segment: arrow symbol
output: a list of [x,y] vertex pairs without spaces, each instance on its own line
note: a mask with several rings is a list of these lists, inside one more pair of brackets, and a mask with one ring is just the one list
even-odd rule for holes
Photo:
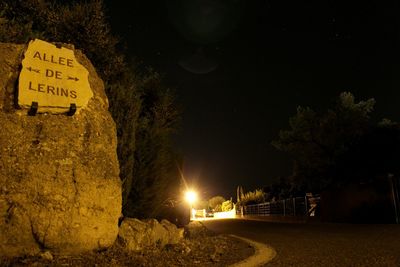
[[32,71],[38,73],[40,73],[40,70],[32,68],[33,67],[28,67],[27,69],[32,72]]
[[68,76],[68,80],[71,80],[78,81],[79,79],[75,77],[72,77]]

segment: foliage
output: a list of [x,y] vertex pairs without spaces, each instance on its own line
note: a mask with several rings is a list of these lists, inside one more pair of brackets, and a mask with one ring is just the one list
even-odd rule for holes
[[237,204],[239,206],[244,206],[248,205],[257,204],[265,202],[265,194],[262,189],[257,189],[254,191],[250,191],[246,193],[242,196],[240,200]]
[[232,210],[234,206],[232,201],[231,199],[229,200],[224,201],[221,205],[221,211],[224,212]]
[[77,48],[82,50],[91,60],[102,78],[107,81],[114,79],[124,70],[125,64],[123,54],[119,53],[117,49],[118,39],[112,35],[107,21],[104,12],[103,4],[101,0],[91,0],[83,3],[71,1],[68,5],[63,1],[23,0],[3,0],[0,4],[0,25],[0,42],[25,43],[34,38],[40,38],[47,41],[54,42],[60,42],[74,44]]
[[171,139],[171,135],[175,133],[180,119],[179,112],[175,105],[174,94],[168,89],[163,86],[160,75],[150,70],[147,76],[143,79],[141,84],[143,93],[138,126],[136,134],[137,145],[134,155],[135,158],[134,179],[128,202],[132,204],[126,209],[127,215],[143,217],[157,217],[165,207],[165,201],[169,199],[173,196],[177,196],[180,188],[180,183],[177,165],[177,155],[174,154]]
[[[379,173],[384,173],[383,169],[370,173],[371,165],[365,163],[373,161],[381,162],[380,158],[389,156],[375,144],[383,141],[390,130],[381,130],[371,122],[370,117],[376,100],[372,99],[365,101],[355,102],[354,97],[351,93],[341,93],[335,107],[324,112],[318,113],[309,108],[298,107],[296,115],[289,119],[290,130],[280,130],[279,139],[272,143],[275,147],[290,154],[295,162],[292,183],[303,190],[308,191],[320,191],[328,187],[365,180]],[[391,154],[396,150],[398,139],[391,137],[392,145],[385,145],[385,149]],[[393,123],[388,120],[383,120],[381,125],[393,127]],[[396,136],[396,130],[391,129],[392,135]]]
[[136,149],[136,132],[138,127],[140,110],[142,105],[142,97],[143,93],[139,85],[140,78],[132,75],[133,71],[131,72],[124,72],[119,80],[108,85],[108,96],[110,104],[110,111],[116,123],[118,144],[117,150],[120,166],[120,174],[123,184],[123,202],[125,206],[133,184],[133,173],[135,162],[134,154]]
[[177,127],[179,119],[179,110],[176,106],[174,95],[171,90],[162,85],[162,79],[159,74],[151,70],[139,71],[145,68],[133,62],[127,62],[120,48],[122,43],[112,34],[106,17],[102,0],[74,1],[50,0],[2,0],[0,4],[0,42],[27,43],[30,39],[37,38],[52,42],[59,42],[73,44],[89,58],[106,85],[106,91],[110,104],[110,111],[116,123],[117,128],[118,146],[117,151],[120,164],[120,175],[123,182],[123,194],[124,212],[132,216],[144,217],[155,216],[160,213],[159,208],[161,204],[170,203],[176,194],[174,186],[179,190],[179,176],[176,172],[176,165],[179,161],[171,146],[171,138]]
[[400,124],[392,122],[390,124],[382,123],[372,126],[368,132],[355,144],[351,148],[347,153],[338,158],[334,174],[336,179],[343,183],[344,182],[342,177],[353,180],[363,182],[372,182],[380,177],[386,177],[390,173],[398,175],[400,172],[400,167],[398,163],[400,152]]
[[222,203],[226,201],[224,197],[220,196],[214,196],[208,200],[208,204],[209,208],[215,211],[222,211],[221,208]]
[[[297,196],[297,194],[296,189],[290,176],[289,178],[283,177],[279,177],[278,181],[270,185],[263,188],[263,192],[265,193],[265,199],[267,202],[277,200],[289,198]],[[301,192],[300,196],[304,196],[304,192]]]

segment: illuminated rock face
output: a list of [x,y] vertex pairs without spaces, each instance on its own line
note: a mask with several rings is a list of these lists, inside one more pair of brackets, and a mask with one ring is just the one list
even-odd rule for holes
[[173,224],[166,220],[162,220],[160,224],[157,220],[153,219],[142,221],[132,218],[125,218],[122,223],[119,229],[119,239],[123,244],[127,250],[134,251],[138,251],[143,250],[147,248],[157,246],[161,248],[168,244],[176,244],[180,242],[183,238],[184,232],[184,228],[178,228]]
[[33,254],[45,249],[65,254],[70,254],[107,247],[113,244],[118,234],[118,221],[121,211],[121,188],[116,150],[116,136],[115,125],[108,111],[108,101],[105,94],[103,83],[86,57],[74,49],[76,60],[88,70],[88,79],[93,95],[84,109],[72,116],[61,114],[38,114],[28,117],[26,109],[16,108],[17,101],[18,80],[22,58],[26,45],[0,44],[0,202],[0,256],[9,256]]

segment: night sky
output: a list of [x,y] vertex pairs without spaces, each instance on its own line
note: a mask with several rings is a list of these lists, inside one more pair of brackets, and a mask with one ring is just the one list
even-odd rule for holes
[[400,4],[396,1],[296,1],[274,0],[267,1],[209,0],[128,1],[124,3],[108,0],[106,6],[113,31],[126,42],[129,56],[139,59],[164,75],[166,83],[177,91],[178,101],[184,110],[182,128],[176,139],[177,147],[184,157],[184,172],[187,179],[198,186],[206,196],[221,194],[226,197],[235,196],[236,185],[243,185],[246,191],[267,185],[282,176],[291,174],[291,159],[277,150],[269,143],[278,136],[279,130],[288,127],[288,118],[295,114],[297,105],[308,106],[318,109],[326,109],[342,91],[351,91],[358,101],[373,97],[377,100],[375,112],[376,119],[386,117],[396,121],[400,121],[400,56]]

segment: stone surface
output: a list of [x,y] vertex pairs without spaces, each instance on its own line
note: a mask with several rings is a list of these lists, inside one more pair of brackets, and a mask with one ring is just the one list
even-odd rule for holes
[[175,244],[181,241],[181,240],[184,236],[184,228],[177,228],[175,224],[172,223],[167,220],[163,219],[161,222],[161,225],[167,230],[168,236],[168,244]]
[[151,219],[144,221],[132,218],[125,218],[121,225],[119,229],[119,238],[120,240],[128,250],[135,251],[139,251],[147,247],[163,247],[168,244],[176,244],[180,242],[183,238],[183,228],[178,228],[173,224],[166,220],[162,220],[161,224],[156,219]]
[[103,83],[88,60],[79,50],[75,50],[76,59],[89,71],[89,82],[94,94],[86,108],[74,116],[43,114],[28,116],[26,110],[16,109],[16,93],[18,76],[25,45],[0,44],[0,222],[0,256],[13,256],[37,253],[44,249],[54,253],[70,254],[107,247],[113,244],[118,234],[118,221],[121,211],[121,188],[116,150],[116,138],[115,125],[108,111],[108,101],[105,94]]
[[41,258],[48,261],[52,261],[54,258],[52,254],[48,251],[43,252],[41,255],[40,253]]
[[61,113],[68,111],[71,104],[75,104],[77,108],[77,113],[86,106],[88,102],[93,95],[88,79],[88,70],[78,62],[75,57],[74,50],[56,45],[37,39],[30,41],[27,49],[24,53],[24,57],[22,61],[22,68],[19,76],[18,87],[18,103],[20,107],[29,109],[33,101],[38,103],[38,112]]

